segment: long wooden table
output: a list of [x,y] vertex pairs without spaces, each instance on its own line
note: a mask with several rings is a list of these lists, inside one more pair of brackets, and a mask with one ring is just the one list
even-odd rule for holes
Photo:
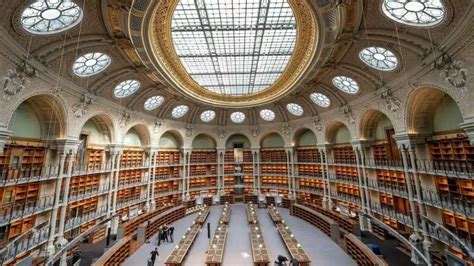
[[185,234],[180,240],[166,260],[164,265],[175,266],[182,265],[185,258],[195,239],[199,233],[202,226],[205,222],[208,216],[210,211],[210,207],[206,207],[201,211],[200,211],[197,218],[193,221],[193,225],[187,230]]
[[306,266],[310,265],[311,260],[310,258],[306,253],[301,245],[300,245],[295,237],[289,229],[287,225],[282,223],[276,224],[279,233],[284,243],[292,258],[297,260],[301,266]]
[[214,236],[211,242],[207,252],[205,264],[209,266],[218,266],[222,265],[227,232],[228,225],[230,218],[231,210],[229,204],[226,203],[221,214]]
[[275,206],[269,206],[268,208],[268,212],[271,218],[275,225],[282,222],[283,219],[282,218],[279,214],[279,213]]
[[254,265],[261,266],[265,266],[270,263],[270,259],[268,251],[265,244],[258,220],[257,211],[256,213],[255,205],[249,202],[246,207],[247,209],[247,216],[250,229],[249,232],[252,253],[252,257]]
[[225,204],[223,210],[219,219],[219,223],[222,224],[229,224],[230,220],[231,210],[229,204]]

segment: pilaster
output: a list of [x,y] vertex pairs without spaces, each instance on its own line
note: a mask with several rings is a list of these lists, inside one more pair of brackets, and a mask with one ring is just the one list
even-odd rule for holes
[[474,118],[471,118],[469,119],[463,123],[459,124],[459,127],[463,129],[467,134],[470,141],[471,145],[474,145]]
[[0,154],[2,154],[5,146],[8,140],[13,134],[13,132],[12,131],[4,130],[0,130]]

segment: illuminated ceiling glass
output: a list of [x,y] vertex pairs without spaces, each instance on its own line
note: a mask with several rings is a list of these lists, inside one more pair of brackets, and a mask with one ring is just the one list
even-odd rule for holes
[[73,70],[76,75],[82,77],[87,77],[92,76],[99,73],[104,70],[109,66],[111,62],[111,58],[107,55],[103,53],[97,52],[93,52],[81,56],[77,58],[73,65]]
[[244,113],[240,112],[233,112],[230,116],[231,121],[238,124],[243,122],[244,121],[246,117]]
[[296,37],[296,23],[290,6],[286,0],[259,0],[180,0],[173,15],[172,24],[172,33],[174,46],[182,64],[193,79],[200,85],[210,91],[227,96],[238,96],[256,93],[272,85],[281,75],[289,61],[295,45]]
[[68,0],[39,0],[41,1],[36,1],[31,4],[22,12],[20,20],[24,29],[30,33],[44,35],[58,33],[69,29],[77,25],[82,20],[83,14],[82,9],[72,1]]
[[180,118],[182,117],[188,112],[189,108],[187,105],[178,105],[180,106],[176,106],[172,111],[172,113],[171,113],[174,118]]
[[288,104],[287,105],[287,110],[292,114],[295,116],[299,116],[303,115],[304,111],[302,107],[299,105],[295,103],[290,103]]
[[139,81],[135,80],[127,80],[122,82],[114,88],[114,93],[117,98],[123,98],[128,96],[132,94],[138,90],[140,86],[141,85]]
[[207,111],[202,112],[200,116],[201,121],[205,122],[209,122],[213,120],[214,119],[216,115],[215,111],[211,110],[207,110]]
[[145,101],[144,106],[145,110],[146,110],[150,111],[155,109],[159,107],[164,101],[164,97],[160,96],[154,96],[149,98]]
[[276,116],[274,112],[272,110],[266,109],[262,109],[260,112],[260,116],[263,120],[268,121],[272,121],[274,120]]
[[350,94],[354,94],[358,92],[359,90],[359,86],[357,82],[351,78],[350,77],[342,76],[335,76],[332,81],[334,86],[335,86],[342,91]]
[[322,107],[329,107],[331,102],[330,103],[330,99],[325,95],[320,93],[313,93],[310,95],[310,99],[316,104]]
[[361,60],[368,65],[374,68],[379,70],[386,71],[394,70],[398,64],[398,60],[393,52],[387,49],[380,47],[367,47],[362,50],[359,54]]
[[434,26],[442,21],[445,15],[445,9],[440,0],[384,0],[382,6],[382,10],[385,15],[391,19],[397,22],[408,25],[422,27]]

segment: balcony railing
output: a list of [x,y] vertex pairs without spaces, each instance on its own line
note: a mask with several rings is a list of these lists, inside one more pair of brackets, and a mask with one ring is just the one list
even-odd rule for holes
[[413,227],[413,222],[412,218],[408,215],[403,214],[395,211],[384,206],[375,203],[371,203],[371,210],[382,215],[384,215],[397,220],[397,222],[399,222],[408,226]]
[[96,196],[102,194],[103,194],[109,191],[109,184],[105,184],[97,187],[92,187],[82,188],[78,190],[74,190],[70,191],[69,196],[69,202],[80,200]]
[[445,160],[439,161],[441,160],[416,160],[416,165],[418,172],[431,173],[438,175],[458,177],[468,178],[471,179],[474,174],[474,166],[471,162],[465,161]]
[[401,186],[389,183],[390,182],[380,182],[376,180],[371,180],[369,179],[367,184],[369,188],[370,188],[381,191],[382,192],[387,192],[400,197],[408,198],[408,194],[407,187],[405,186]]
[[38,199],[34,201],[28,201],[24,203],[13,203],[9,205],[5,205],[0,208],[0,225],[8,224],[14,220],[24,218],[31,215],[45,211],[49,210],[53,207],[54,203],[54,195],[46,195],[48,196],[43,196]]
[[73,166],[72,173],[73,176],[84,175],[88,175],[112,171],[112,164],[106,164],[92,163],[89,163],[85,164],[77,165]]
[[47,226],[37,230],[33,229],[31,233],[17,240],[19,242],[8,247],[3,255],[2,261],[0,261],[0,264],[4,265],[3,264],[16,257],[20,254],[27,251],[37,247],[48,240],[49,234],[49,227]]
[[59,172],[59,166],[43,166],[45,167],[40,167],[26,168],[22,167],[18,168],[11,167],[0,169],[0,186],[4,186],[18,184],[26,183],[45,180],[53,179],[57,177]]
[[146,195],[140,195],[142,196],[135,197],[122,201],[117,202],[117,206],[116,208],[118,209],[126,207],[142,202],[146,200]]
[[96,212],[91,212],[86,214],[79,217],[74,217],[67,220],[65,224],[65,230],[68,231],[83,224],[87,223],[100,217],[106,215],[107,210],[106,206],[104,206],[94,211]]
[[470,201],[463,199],[457,199],[453,197],[444,196],[440,195],[436,191],[424,188],[422,190],[423,197],[423,201],[428,204],[436,207],[444,209],[448,209],[457,213],[465,215],[469,217],[474,217],[474,204]]

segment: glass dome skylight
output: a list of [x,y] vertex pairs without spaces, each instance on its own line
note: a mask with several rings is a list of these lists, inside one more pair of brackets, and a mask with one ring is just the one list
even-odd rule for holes
[[262,109],[260,112],[260,116],[263,120],[268,121],[272,121],[274,120],[276,116],[274,112],[272,110],[268,109]]
[[29,5],[21,14],[20,21],[24,29],[30,33],[44,35],[58,33],[69,29],[77,25],[82,20],[83,14],[82,9],[72,1],[68,0],[39,0],[41,1],[36,1]]
[[87,77],[92,76],[99,73],[104,70],[109,66],[111,62],[111,58],[107,55],[103,53],[97,52],[92,52],[78,57],[73,65],[73,70],[76,75],[82,77]]
[[335,76],[332,81],[334,86],[335,86],[342,91],[350,94],[354,94],[358,92],[359,90],[359,86],[357,82],[351,78],[350,77],[342,76]]
[[295,116],[299,116],[303,115],[304,111],[302,107],[298,104],[294,103],[290,103],[286,105],[287,109],[291,114]]
[[114,95],[118,98],[123,98],[128,96],[132,94],[138,90],[140,86],[141,85],[139,81],[135,80],[127,80],[122,82],[114,88]]
[[384,71],[388,71],[392,70],[396,68],[398,64],[398,60],[393,52],[387,49],[380,47],[367,47],[362,50],[359,54],[361,60],[368,65],[376,69]]
[[178,105],[180,106],[176,106],[172,111],[172,113],[171,113],[174,118],[180,118],[182,117],[188,112],[189,108],[187,105]]
[[243,122],[244,121],[246,117],[244,113],[240,112],[233,112],[230,116],[231,121],[238,124]]
[[208,110],[203,112],[202,112],[200,116],[201,121],[202,121],[206,123],[211,121],[215,118],[216,114],[216,112],[212,110]]
[[441,1],[442,0],[384,0],[382,6],[382,10],[385,15],[391,19],[397,22],[408,25],[422,27],[434,26],[442,21],[445,15],[445,9]]
[[316,104],[322,107],[329,107],[331,102],[329,98],[325,95],[320,93],[313,93],[310,95],[310,99]]
[[296,42],[296,22],[291,8],[287,0],[258,1],[252,0],[180,0],[177,6],[172,19],[172,36],[175,49],[183,65],[192,78],[200,85],[208,90],[222,95],[233,96],[245,95],[255,93],[265,89],[276,81],[284,70],[290,59]]
[[154,96],[147,99],[144,104],[144,109],[150,111],[155,109],[159,107],[164,101],[164,97],[160,96]]

